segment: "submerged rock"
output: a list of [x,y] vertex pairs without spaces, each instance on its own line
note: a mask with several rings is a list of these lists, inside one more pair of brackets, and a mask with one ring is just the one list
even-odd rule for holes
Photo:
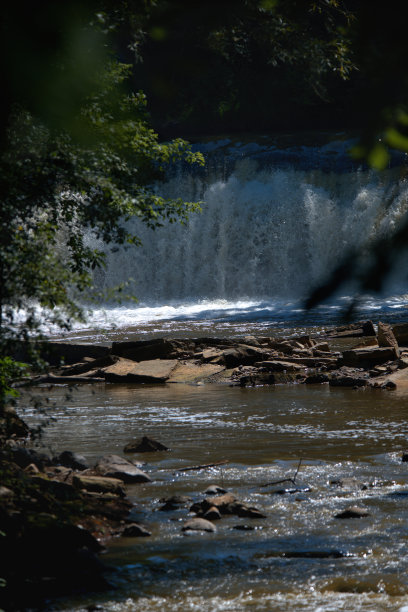
[[214,484],[215,485],[211,485],[205,490],[204,494],[207,495],[215,496],[221,494],[225,494],[227,491],[223,488],[219,486]]
[[161,443],[144,435],[142,438],[133,442],[129,442],[124,448],[124,453],[152,452],[163,451],[167,451],[170,449]]
[[126,526],[122,533],[122,537],[148,537],[152,535],[145,527],[136,523],[129,524],[131,525]]
[[356,506],[350,506],[341,512],[334,515],[334,518],[341,519],[361,518],[365,517],[370,516],[370,513],[364,508]]

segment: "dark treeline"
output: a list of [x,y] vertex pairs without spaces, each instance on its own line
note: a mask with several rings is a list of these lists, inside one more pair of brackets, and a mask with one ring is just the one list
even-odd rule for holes
[[406,40],[403,21],[399,18],[402,2],[396,1],[387,4],[366,2],[362,0],[301,0],[225,0],[205,2],[190,2],[186,0],[147,2],[138,12],[127,2],[128,13],[122,11],[119,48],[123,58],[131,61],[135,57],[134,48],[129,49],[129,40],[136,41],[138,60],[135,64],[134,83],[146,93],[154,126],[163,136],[212,134],[227,132],[304,130],[354,128],[371,132],[381,128],[383,122],[389,122],[392,109],[406,97],[406,79],[403,68]]

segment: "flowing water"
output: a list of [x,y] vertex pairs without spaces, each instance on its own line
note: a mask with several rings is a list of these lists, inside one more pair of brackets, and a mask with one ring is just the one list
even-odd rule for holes
[[[184,385],[142,386],[101,384],[79,388],[67,404],[63,386],[41,391],[56,403],[49,413],[57,418],[45,430],[45,444],[57,452],[68,449],[84,454],[91,461],[106,453],[122,454],[125,443],[146,434],[167,444],[172,451],[140,455],[153,482],[127,487],[135,507],[131,514],[152,532],[151,538],[114,539],[103,559],[111,568],[110,579],[116,588],[108,593],[54,603],[56,608],[79,611],[96,604],[108,611],[323,611],[408,611],[408,469],[401,459],[408,435],[408,398],[392,392],[295,385],[243,389],[221,385]],[[96,280],[103,287],[131,278],[140,304],[93,308],[88,325],[76,326],[66,338],[88,342],[157,337],[272,335],[318,332],[322,326],[339,323],[350,298],[340,296],[310,313],[303,309],[303,297],[327,276],[345,252],[393,229],[408,211],[408,185],[400,165],[379,174],[353,165],[346,153],[350,143],[341,135],[318,145],[271,142],[261,138],[256,145],[227,139],[205,147],[211,153],[205,172],[195,174],[181,168],[167,182],[166,193],[205,201],[202,214],[193,216],[185,228],[172,226],[152,232],[139,227],[144,249],[109,253],[107,271]],[[180,530],[189,508],[161,513],[161,499],[178,493],[199,501],[211,483],[223,487],[267,515],[264,519],[225,518],[216,522],[217,532],[184,536]],[[408,319],[405,268],[399,265],[399,273],[389,282],[388,297],[365,297],[358,306],[356,317],[396,322]],[[350,505],[363,506],[370,515],[359,519],[340,520],[333,516]],[[183,467],[226,461],[219,467],[187,471]],[[295,481],[277,485],[271,483],[296,476]],[[331,482],[353,477],[340,488]],[[36,413],[28,411],[27,420],[36,423]]]
[[[394,393],[299,385],[245,389],[215,385],[171,385],[157,386],[106,385],[80,387],[69,404],[64,403],[65,389],[55,387],[46,395],[59,406],[51,411],[58,418],[47,427],[44,441],[55,451],[71,449],[83,454],[91,461],[106,453],[122,454],[125,443],[144,434],[164,442],[172,451],[137,455],[137,459],[147,461],[143,469],[154,479],[150,484],[128,486],[129,497],[135,504],[132,517],[150,530],[152,537],[114,540],[103,558],[112,568],[111,579],[118,589],[106,594],[62,602],[56,607],[79,611],[96,602],[108,611],[261,610],[403,610],[408,604],[408,537],[406,505],[408,498],[408,468],[400,459],[408,436],[407,399]],[[259,508],[267,517],[263,519],[224,518],[216,523],[217,533],[185,536],[180,529],[189,509],[160,512],[161,499],[174,494],[190,496],[193,502],[202,499],[207,486],[216,484],[235,494],[239,499]],[[363,506],[371,515],[358,519],[335,519],[334,515],[351,505]],[[225,465],[200,470],[178,471],[182,468],[228,460]],[[330,482],[352,476],[359,483],[347,482],[341,489]],[[263,486],[296,475],[295,486],[291,483]],[[248,525],[248,531],[235,530],[235,526]]]

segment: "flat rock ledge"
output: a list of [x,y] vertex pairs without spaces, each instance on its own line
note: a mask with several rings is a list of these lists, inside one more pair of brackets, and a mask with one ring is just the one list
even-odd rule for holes
[[318,334],[282,338],[267,336],[235,338],[156,339],[121,342],[113,342],[111,346],[102,347],[54,342],[43,345],[43,352],[54,367],[47,376],[32,377],[31,383],[36,384],[120,383],[129,384],[191,384],[214,383],[245,387],[264,385],[303,383],[308,385],[327,384],[333,387],[366,388],[396,390],[408,393],[408,324],[400,324],[393,326],[380,322],[375,326],[372,321],[363,321],[345,326],[327,329]]

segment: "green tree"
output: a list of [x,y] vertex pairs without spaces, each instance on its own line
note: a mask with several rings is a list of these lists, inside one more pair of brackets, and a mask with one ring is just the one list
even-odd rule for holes
[[[62,327],[68,327],[72,319],[83,315],[78,297],[92,291],[92,270],[104,265],[104,251],[92,246],[89,237],[104,244],[140,244],[130,228],[129,220],[135,217],[153,229],[166,221],[184,221],[191,212],[198,210],[200,203],[162,197],[154,186],[169,165],[177,161],[203,164],[202,154],[192,152],[187,142],[178,138],[164,144],[149,126],[144,93],[132,93],[128,83],[131,67],[118,62],[107,53],[98,51],[102,35],[106,45],[106,17],[102,14],[93,15],[95,24],[84,20],[81,12],[81,19],[70,21],[56,33],[56,52],[52,69],[47,55],[36,57],[35,64],[44,87],[56,104],[66,95],[64,107],[56,110],[39,110],[35,82],[24,93],[19,82],[13,87],[11,81],[5,122],[1,129],[0,175],[0,355],[4,358],[12,354],[15,340],[27,340],[38,334],[42,317]],[[74,61],[78,54],[78,42],[84,33],[94,37],[80,48],[86,64],[95,69],[91,72],[76,71]],[[4,403],[9,387],[7,375],[0,378],[0,404]],[[70,96],[66,81],[72,84],[75,74],[79,82]],[[3,373],[14,371],[3,360]],[[21,77],[27,73],[24,65],[19,72]],[[34,44],[36,33],[30,39]]]

